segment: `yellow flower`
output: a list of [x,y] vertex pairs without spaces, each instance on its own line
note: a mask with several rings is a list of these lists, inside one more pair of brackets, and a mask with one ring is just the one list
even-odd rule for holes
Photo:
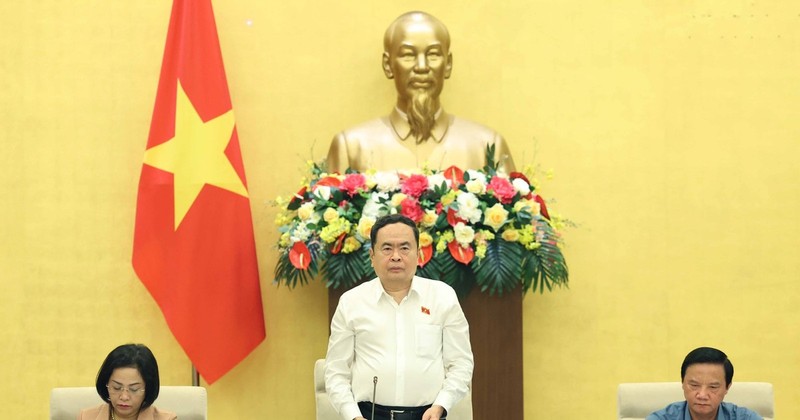
[[520,236],[519,232],[515,229],[507,229],[502,233],[501,237],[505,240],[509,242],[515,242],[519,240]]
[[424,227],[432,227],[435,223],[438,218],[438,216],[434,210],[426,210],[421,221],[421,225]]
[[526,245],[526,249],[533,250],[537,249],[542,246],[541,245],[541,244],[537,242],[532,242]]
[[300,220],[306,221],[313,215],[314,211],[314,204],[310,202],[302,204],[298,210],[297,209],[297,214]]
[[436,245],[436,249],[437,253],[441,253],[447,248],[447,244],[454,239],[454,234],[452,230],[447,230],[441,233],[438,240]]
[[482,241],[484,242],[493,240],[495,238],[495,234],[489,230],[481,229],[476,234],[476,241],[478,242]]
[[485,257],[487,250],[487,246],[485,242],[478,244],[475,249],[475,256],[480,259],[482,259]]
[[404,199],[408,196],[407,195],[403,193],[397,193],[392,196],[391,203],[392,207],[399,207]]
[[524,210],[528,211],[532,216],[539,215],[540,213],[540,204],[534,200],[525,199],[521,199],[514,204],[514,211],[518,213]]
[[531,243],[535,242],[534,230],[532,225],[528,225],[519,229],[518,232],[520,236],[518,240],[519,243],[526,246]]
[[493,228],[496,232],[504,225],[507,220],[508,212],[500,203],[496,203],[495,205],[485,211],[484,215],[484,219],[483,223]]
[[446,207],[456,200],[457,192],[453,190],[449,190],[446,194],[441,197],[441,202],[444,207]]
[[355,238],[356,237],[348,236],[345,240],[342,250],[342,252],[346,254],[354,251],[360,248],[362,243]]
[[279,246],[283,248],[285,248],[292,244],[291,243],[290,238],[291,236],[287,231],[280,236],[279,242]]
[[330,207],[325,210],[323,214],[323,219],[327,222],[331,224],[334,220],[339,218],[338,211],[334,208],[330,208]]
[[356,230],[359,235],[366,240],[370,238],[370,233],[373,226],[376,221],[375,219],[370,217],[362,216],[357,226]]
[[289,225],[292,221],[292,217],[289,214],[289,212],[284,211],[280,211],[276,216],[275,220],[275,224],[279,226]]
[[427,232],[420,232],[419,241],[419,247],[424,247],[432,244],[433,242],[433,237]]
[[329,243],[336,241],[338,237],[350,230],[351,223],[345,219],[341,218],[336,218],[327,226],[323,228],[320,232],[320,237],[324,242]]

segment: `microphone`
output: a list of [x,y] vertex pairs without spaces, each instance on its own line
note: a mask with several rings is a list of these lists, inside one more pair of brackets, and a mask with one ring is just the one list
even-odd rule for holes
[[376,390],[377,386],[378,378],[379,377],[375,376],[373,378],[373,392],[372,405],[372,409],[371,413],[370,420],[374,420],[375,418],[375,408]]

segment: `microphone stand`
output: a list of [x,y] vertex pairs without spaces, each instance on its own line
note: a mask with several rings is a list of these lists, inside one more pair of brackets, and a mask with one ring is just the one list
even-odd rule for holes
[[372,409],[371,413],[370,420],[374,420],[375,418],[375,407],[376,391],[378,379],[377,376],[374,376],[373,381],[373,392],[372,405]]

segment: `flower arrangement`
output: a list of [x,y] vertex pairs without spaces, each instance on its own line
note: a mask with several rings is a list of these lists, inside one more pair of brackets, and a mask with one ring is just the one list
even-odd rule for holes
[[415,172],[357,172],[348,170],[345,174],[326,174],[323,164],[310,163],[311,176],[290,200],[277,200],[280,210],[275,220],[281,234],[278,242],[279,256],[275,271],[276,282],[292,287],[305,283],[322,273],[327,287],[346,288],[376,277],[369,260],[370,230],[376,219],[385,214],[401,213],[416,222],[420,232],[417,275],[446,281],[463,297],[476,285],[484,292],[502,295],[521,285],[523,291],[550,289],[568,284],[568,269],[560,247],[559,227],[565,220],[550,215],[545,202],[523,172],[503,173],[492,160],[494,153],[490,146],[487,150],[487,165],[480,170],[463,170],[454,166],[442,171],[422,169]]

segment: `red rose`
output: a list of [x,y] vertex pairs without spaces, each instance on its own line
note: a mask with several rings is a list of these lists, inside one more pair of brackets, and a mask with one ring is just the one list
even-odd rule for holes
[[401,209],[400,213],[414,221],[415,223],[419,223],[422,219],[424,215],[424,212],[419,203],[416,199],[410,197],[406,197],[401,203]]
[[426,176],[419,174],[413,174],[407,178],[401,187],[401,191],[406,194],[413,197],[417,197],[421,196],[424,191],[428,188],[428,180]]
[[359,192],[359,190],[366,190],[366,179],[364,175],[359,173],[352,173],[347,175],[341,183],[339,187],[342,191],[346,192],[348,195],[352,196]]
[[491,191],[495,197],[503,204],[507,204],[511,203],[512,199],[516,195],[516,191],[510,181],[507,179],[496,176],[495,175],[487,186],[487,191]]

